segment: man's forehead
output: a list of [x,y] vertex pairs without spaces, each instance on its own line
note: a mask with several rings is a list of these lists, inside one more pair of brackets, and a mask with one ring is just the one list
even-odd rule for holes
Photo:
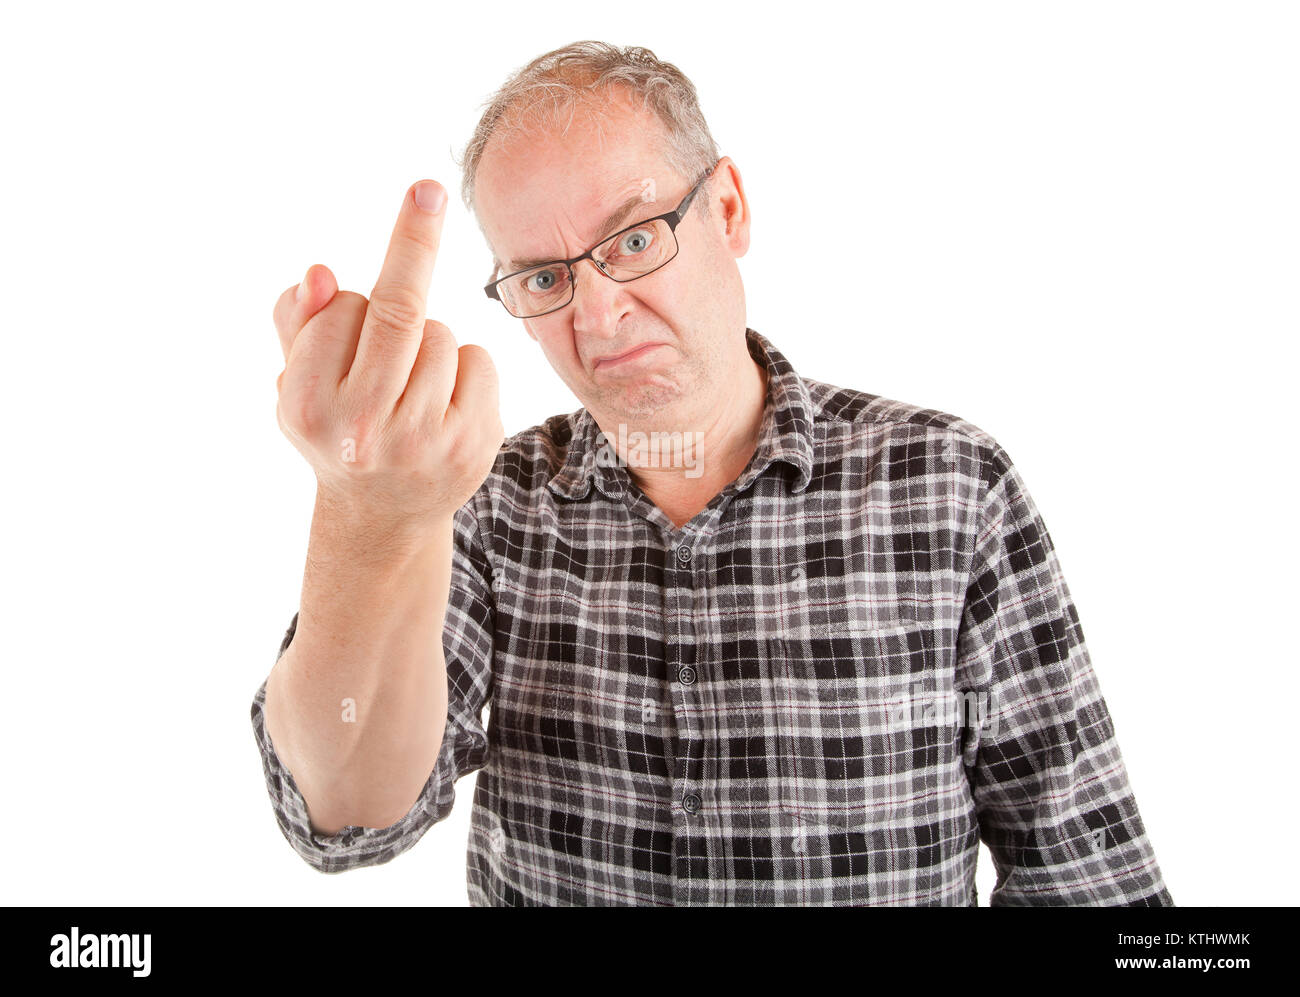
[[[602,190],[594,199],[595,208],[589,209],[590,217],[597,219],[592,226],[579,234],[586,239],[581,249],[597,244],[627,224],[634,224],[644,215],[662,213],[650,209],[658,203],[658,194],[667,174],[663,169],[648,173],[642,169],[621,170],[616,174],[595,182]],[[504,244],[501,248],[511,255],[504,261],[494,257],[494,262],[499,272],[510,273],[568,256],[559,246],[524,245],[528,237],[515,228],[508,228],[501,235]],[[544,231],[553,232],[556,227],[549,222],[556,216],[552,213],[540,224]],[[585,218],[578,224],[587,225]]]

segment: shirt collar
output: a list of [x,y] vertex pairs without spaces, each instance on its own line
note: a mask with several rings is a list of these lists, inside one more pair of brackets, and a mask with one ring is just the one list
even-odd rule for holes
[[[774,461],[784,461],[798,472],[790,486],[793,493],[803,492],[811,480],[813,463],[812,403],[806,386],[787,359],[756,331],[746,328],[747,347],[755,361],[764,365],[768,374],[767,394],[758,444],[751,462],[736,484],[743,489]],[[586,497],[593,479],[604,494],[613,498],[623,493],[627,470],[597,460],[599,426],[585,407],[570,418],[572,427],[562,468],[548,481],[548,487],[557,494],[573,499]]]

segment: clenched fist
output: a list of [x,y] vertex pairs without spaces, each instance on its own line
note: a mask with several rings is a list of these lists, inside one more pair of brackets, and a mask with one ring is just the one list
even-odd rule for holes
[[446,193],[438,183],[424,180],[408,190],[396,222],[382,270],[369,300],[357,293],[340,292],[328,267],[311,266],[301,284],[286,290],[275,303],[274,318],[286,360],[278,382],[277,415],[281,429],[314,468],[319,496],[363,515],[374,530],[416,534],[448,521],[486,479],[503,438],[496,371],[486,350],[470,345],[458,348],[448,327],[425,317],[429,286],[445,215]]

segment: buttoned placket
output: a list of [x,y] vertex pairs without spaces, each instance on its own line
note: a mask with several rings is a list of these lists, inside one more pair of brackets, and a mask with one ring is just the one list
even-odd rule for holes
[[718,735],[716,719],[715,686],[708,680],[712,639],[707,627],[710,593],[707,583],[711,541],[721,533],[723,519],[735,499],[771,468],[778,457],[802,469],[804,481],[791,481],[792,489],[800,491],[811,465],[811,455],[776,441],[786,427],[778,427],[770,386],[757,449],[745,470],[690,521],[679,528],[647,497],[622,463],[605,464],[596,459],[596,434],[599,428],[588,411],[581,412],[567,466],[551,486],[571,499],[584,500],[592,485],[609,500],[621,503],[630,514],[650,525],[663,551],[664,662],[667,688],[664,695],[673,707],[664,720],[663,735],[673,743],[672,790],[663,804],[670,814],[673,831],[673,904],[680,905],[726,903],[726,894],[711,893],[719,877],[710,875],[707,841],[721,839],[721,816],[716,807],[716,792],[710,794],[710,760],[709,741]]
[[665,553],[663,608],[665,620],[665,663],[674,727],[673,785],[670,800],[673,830],[673,901],[675,905],[710,904],[718,901],[712,894],[707,841],[719,837],[719,813],[712,807],[706,753],[709,739],[715,736],[713,686],[708,680],[710,634],[699,629],[708,611],[707,565],[709,540],[718,533],[722,520],[735,497],[750,486],[771,464],[771,453],[759,451],[739,478],[727,486],[697,516],[679,528],[639,489],[623,466],[596,469],[595,477],[607,497],[619,499],[630,513],[654,526]]

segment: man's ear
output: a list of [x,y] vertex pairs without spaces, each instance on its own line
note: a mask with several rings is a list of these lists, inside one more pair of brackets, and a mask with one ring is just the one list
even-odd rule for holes
[[723,156],[717,164],[711,184],[713,188],[711,207],[721,215],[722,235],[726,248],[737,258],[742,257],[748,251],[750,223],[751,218],[740,172],[731,157]]

